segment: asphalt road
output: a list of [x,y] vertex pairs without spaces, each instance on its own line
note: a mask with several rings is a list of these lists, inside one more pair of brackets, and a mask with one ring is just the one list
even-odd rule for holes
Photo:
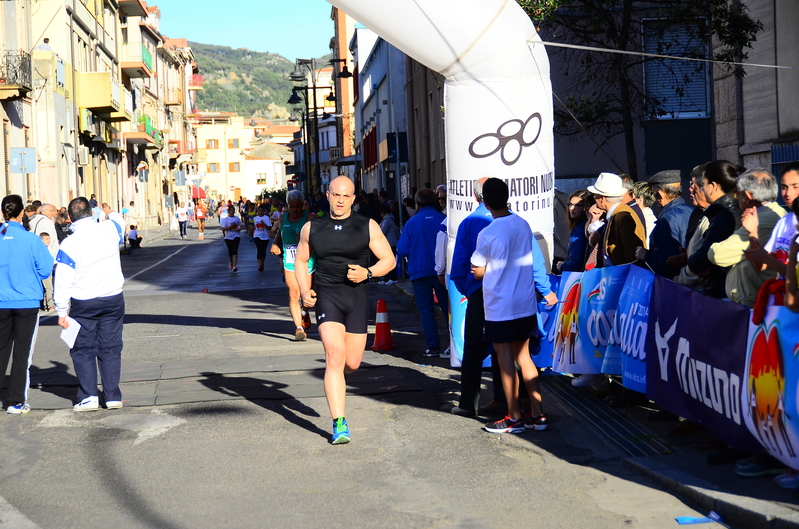
[[[549,430],[515,436],[485,433],[481,421],[453,416],[447,411],[457,399],[459,373],[444,360],[423,358],[424,342],[414,304],[395,287],[372,285],[370,298],[387,300],[396,350],[378,355],[383,365],[368,369],[367,375],[399,377],[406,385],[372,394],[350,395],[347,400],[353,443],[335,446],[329,444],[331,422],[323,396],[266,399],[212,388],[204,402],[135,407],[84,414],[35,408],[27,416],[0,415],[0,528],[190,528],[205,527],[398,528],[504,528],[512,526],[547,528],[674,528],[676,516],[700,516],[698,512],[624,464],[608,444],[545,392],[545,405],[552,425]],[[123,364],[190,361],[198,368],[249,357],[323,358],[322,346],[313,332],[307,342],[295,343],[278,260],[269,256],[265,273],[257,273],[254,245],[243,239],[238,274],[228,272],[226,254],[217,229],[210,229],[205,241],[175,239],[147,240],[138,254],[122,256],[127,285]],[[71,363],[52,316],[43,319],[33,363],[39,369]],[[320,388],[322,369],[285,374],[317,377]],[[187,380],[203,378],[199,372],[187,374]],[[285,397],[291,397],[295,387],[288,385]]]

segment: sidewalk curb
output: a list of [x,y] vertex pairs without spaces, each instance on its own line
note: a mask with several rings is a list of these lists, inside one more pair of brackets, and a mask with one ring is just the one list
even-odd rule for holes
[[799,529],[799,512],[770,502],[745,497],[724,492],[709,482],[677,470],[662,462],[648,457],[624,458],[626,463],[657,481],[673,492],[697,504],[707,511],[715,511],[728,523],[749,529]]

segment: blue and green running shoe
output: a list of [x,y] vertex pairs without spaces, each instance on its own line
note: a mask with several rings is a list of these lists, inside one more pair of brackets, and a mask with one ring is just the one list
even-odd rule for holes
[[345,444],[350,442],[350,435],[349,430],[346,419],[344,417],[340,417],[335,419],[333,423],[333,427],[332,444]]

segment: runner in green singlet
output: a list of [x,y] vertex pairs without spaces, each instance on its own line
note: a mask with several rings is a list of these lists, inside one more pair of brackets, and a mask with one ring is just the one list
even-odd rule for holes
[[[285,281],[289,289],[290,304],[289,306],[292,319],[295,325],[295,340],[300,341],[307,339],[302,324],[302,311],[300,303],[300,291],[294,271],[294,262],[300,237],[300,231],[304,224],[316,216],[303,208],[304,196],[299,190],[292,190],[287,194],[288,212],[282,214],[272,228],[273,242],[270,250],[272,254],[277,255],[283,254],[283,268]],[[308,262],[309,274],[316,270],[313,255]],[[280,237],[275,236],[279,231]]]

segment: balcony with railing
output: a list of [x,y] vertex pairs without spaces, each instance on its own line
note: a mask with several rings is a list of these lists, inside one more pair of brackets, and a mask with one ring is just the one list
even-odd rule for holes
[[124,55],[123,59],[120,64],[122,71],[132,78],[150,78],[154,69],[153,55],[143,42],[137,43],[130,43],[125,46]]
[[0,50],[0,99],[5,99],[24,95],[32,90],[32,74],[31,55],[25,51],[19,50]]
[[80,72],[76,74],[76,89],[77,87],[76,99],[78,106],[89,109],[98,114],[108,114],[121,111],[121,88],[119,84],[113,77],[112,72]]
[[128,122],[132,121],[133,101],[132,93],[123,86],[120,86],[120,103],[118,111],[112,112],[107,116],[108,121],[113,122]]
[[165,105],[170,106],[182,106],[183,102],[183,93],[181,89],[175,88],[166,89]]

